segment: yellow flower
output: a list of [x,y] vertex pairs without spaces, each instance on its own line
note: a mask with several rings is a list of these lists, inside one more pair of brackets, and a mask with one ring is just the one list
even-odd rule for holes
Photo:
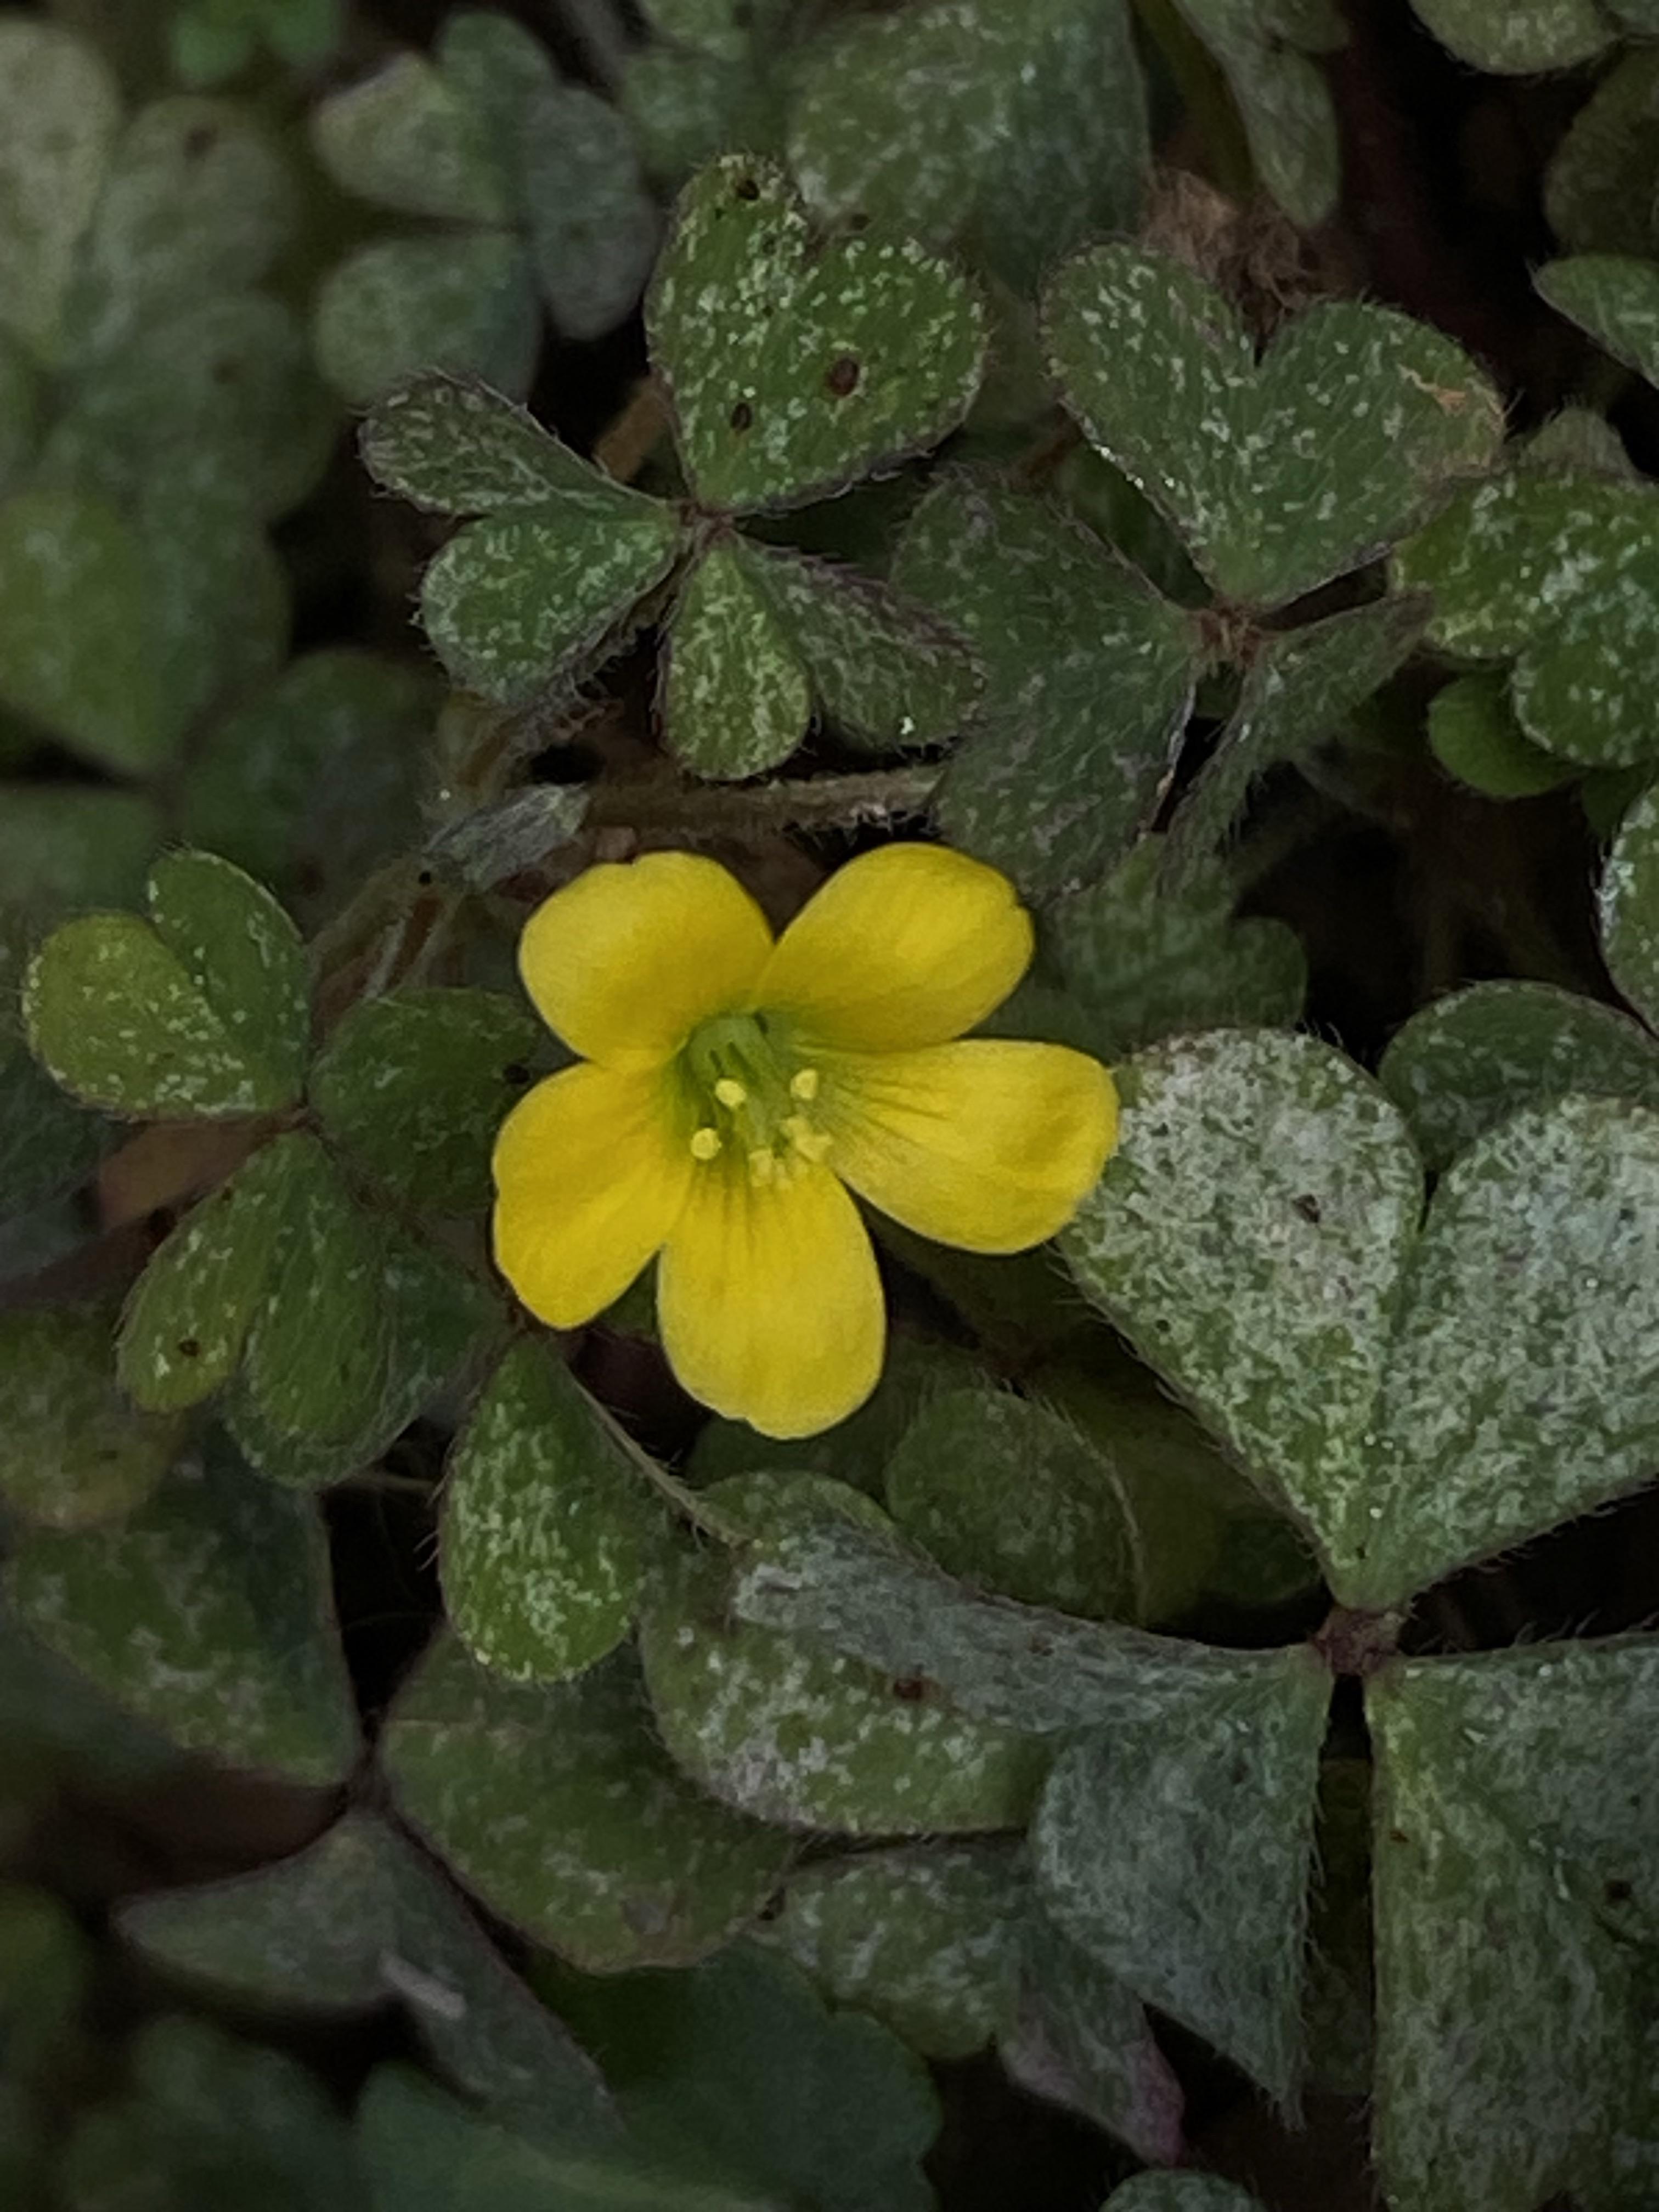
[[1097,1179],[1115,1139],[1116,1095],[1108,1072],[1085,1054],[1048,1043],[961,1039],[1012,991],[1032,957],[1032,927],[1007,880],[986,866],[935,845],[896,842],[859,857],[830,877],[777,940],[748,892],[713,860],[675,851],[592,868],[535,911],[520,941],[520,968],[537,1010],[582,1060],[528,1092],[503,1124],[494,1152],[495,1259],[522,1302],[551,1327],[574,1328],[608,1307],[659,1254],[658,1313],[667,1357],[685,1389],[717,1411],[778,1438],[815,1433],[856,1409],[879,1377],[885,1328],[882,1288],[869,1238],[848,1189],[925,1237],[982,1253],[1014,1253],[1054,1235]]

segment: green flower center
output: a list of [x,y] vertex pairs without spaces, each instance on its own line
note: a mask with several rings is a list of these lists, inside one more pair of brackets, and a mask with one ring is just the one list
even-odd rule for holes
[[719,1015],[698,1025],[682,1050],[680,1066],[695,1109],[690,1148],[700,1164],[735,1155],[746,1160],[750,1181],[757,1187],[787,1179],[805,1165],[823,1161],[832,1139],[807,1114],[820,1090],[820,1071],[800,1060],[784,1026],[763,1014]]

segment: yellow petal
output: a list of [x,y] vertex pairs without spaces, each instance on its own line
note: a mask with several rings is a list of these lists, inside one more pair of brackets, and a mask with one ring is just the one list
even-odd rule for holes
[[591,1319],[617,1298],[665,1243],[684,1205],[694,1168],[688,1140],[657,1078],[583,1064],[538,1084],[515,1107],[499,1131],[492,1164],[498,1192],[492,1227],[496,1264],[526,1307],[550,1326],[570,1328]]
[[1066,1048],[1039,1042],[972,1040],[915,1052],[848,1056],[826,1063],[818,1117],[834,1138],[829,1164],[876,1207],[935,1242],[990,1254],[1018,1251],[1044,1241],[1064,1225],[1098,1176],[1116,1140],[1117,1097],[1110,1075],[1097,1060]]
[[827,1170],[807,1166],[757,1188],[740,1161],[702,1170],[663,1254],[659,1277],[659,1316],[667,1357],[684,1386],[699,1401],[775,1438],[805,1436],[833,1425],[862,1404],[879,1377],[886,1323],[881,1285],[868,1236],[848,1194]]
[[894,843],[859,856],[829,878],[784,932],[756,988],[755,1005],[793,1014],[810,1041],[850,1050],[879,1052],[944,1042],[972,1027],[1009,994],[1030,963],[1033,945],[1032,925],[1008,881],[995,870],[948,848],[921,843]]
[[520,944],[520,965],[526,988],[544,1019],[577,1054],[614,1068],[661,1066],[702,1019],[745,1003],[772,947],[772,934],[758,907],[728,871],[707,858],[680,852],[653,853],[629,864],[597,864],[546,900],[528,920]]

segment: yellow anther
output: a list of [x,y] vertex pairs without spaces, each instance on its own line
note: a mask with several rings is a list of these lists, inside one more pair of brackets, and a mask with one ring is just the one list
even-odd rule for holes
[[832,1140],[828,1134],[815,1128],[805,1115],[794,1115],[785,1118],[781,1125],[797,1151],[811,1162],[819,1162],[828,1154]]
[[809,1103],[817,1097],[820,1085],[819,1072],[815,1068],[808,1066],[800,1068],[793,1077],[789,1085],[791,1095],[799,1101]]
[[696,1129],[690,1138],[690,1149],[694,1157],[701,1161],[712,1160],[722,1149],[722,1139],[714,1127],[704,1126]]
[[714,1097],[720,1105],[734,1110],[742,1107],[747,1103],[749,1093],[744,1085],[733,1078],[723,1077],[717,1080],[714,1086]]
[[778,1163],[772,1150],[767,1146],[750,1151],[747,1158],[750,1182],[757,1187],[765,1187],[775,1178]]

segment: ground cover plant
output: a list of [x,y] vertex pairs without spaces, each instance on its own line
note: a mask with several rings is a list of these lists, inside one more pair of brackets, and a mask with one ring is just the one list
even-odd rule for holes
[[1659,2166],[1659,9],[1622,0],[535,0],[495,10],[384,0],[60,0],[0,13],[0,2201],[23,2212],[1652,2212]]

